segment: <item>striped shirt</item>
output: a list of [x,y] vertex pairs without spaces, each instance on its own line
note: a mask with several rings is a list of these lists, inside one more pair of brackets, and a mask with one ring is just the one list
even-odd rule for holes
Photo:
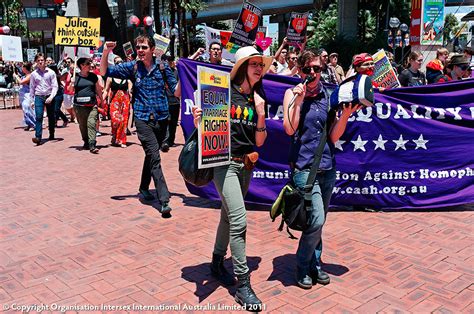
[[[106,76],[111,77],[125,79],[131,79],[133,83],[133,97],[134,101],[133,106],[135,117],[140,120],[149,121],[151,113],[156,120],[160,120],[167,119],[169,115],[169,110],[167,98],[165,91],[165,80],[170,90],[174,92],[177,84],[177,80],[167,63],[162,63],[164,69],[160,71],[158,62],[154,64],[149,73],[141,61],[132,61],[113,66],[109,66],[107,70]],[[164,73],[165,78],[162,77]]]

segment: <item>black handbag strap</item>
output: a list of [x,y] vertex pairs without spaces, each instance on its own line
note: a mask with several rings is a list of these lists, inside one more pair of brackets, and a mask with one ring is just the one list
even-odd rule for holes
[[310,194],[311,196],[313,186],[316,179],[316,177],[320,162],[322,158],[322,154],[324,150],[325,145],[327,141],[327,122],[326,122],[323,128],[323,133],[320,139],[319,145],[315,148],[314,158],[308,178],[306,184],[304,188],[305,194]]
[[320,139],[319,145],[315,148],[314,159],[310,171],[306,184],[304,188],[305,196],[305,200],[311,200],[313,186],[316,179],[317,173],[324,149],[325,145],[327,141],[327,126],[329,125],[330,115],[330,110],[329,99],[328,94],[329,94],[327,90],[323,88],[328,106],[328,113],[327,117],[326,122],[323,127],[323,132]]

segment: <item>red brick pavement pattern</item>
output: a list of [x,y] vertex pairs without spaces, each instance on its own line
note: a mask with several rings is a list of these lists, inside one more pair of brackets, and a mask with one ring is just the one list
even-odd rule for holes
[[[177,170],[178,147],[163,155],[163,167],[172,196],[173,218],[163,219],[157,210],[157,204],[145,204],[139,201],[137,190],[144,154],[135,135],[129,137],[129,145],[126,149],[109,147],[110,135],[99,137],[100,152],[97,156],[80,150],[81,143],[78,126],[74,124],[57,130],[56,135],[60,139],[35,147],[31,141],[33,133],[20,130],[21,110],[0,111],[0,177],[0,303],[6,305],[56,304],[61,305],[166,305],[209,306],[233,306],[233,289],[226,289],[218,285],[210,276],[208,268],[219,214],[218,203],[205,200],[188,193]],[[332,284],[305,290],[296,287],[293,277],[297,242],[276,231],[278,223],[271,223],[267,211],[248,210],[248,257],[254,289],[266,305],[266,312],[391,313],[399,312],[474,313],[473,206],[466,205],[444,210],[379,213],[335,211],[329,213],[324,233],[326,269],[332,276]],[[178,144],[183,142],[182,136],[178,136]]]

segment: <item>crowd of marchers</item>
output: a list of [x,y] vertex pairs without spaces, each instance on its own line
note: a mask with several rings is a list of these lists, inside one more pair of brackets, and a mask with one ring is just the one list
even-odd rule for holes
[[[301,235],[296,253],[295,285],[308,290],[317,284],[326,285],[331,282],[322,262],[323,246],[322,231],[326,221],[329,204],[336,179],[335,144],[345,131],[350,116],[362,107],[358,104],[344,104],[335,111],[329,109],[330,90],[323,83],[341,84],[347,79],[359,75],[374,75],[374,59],[370,53],[360,53],[352,57],[351,67],[346,71],[339,65],[337,52],[307,49],[304,44],[293,47],[285,39],[274,56],[265,56],[257,45],[238,48],[233,62],[222,58],[223,46],[218,42],[210,43],[208,50],[201,48],[188,58],[215,64],[230,66],[231,104],[253,115],[243,115],[230,121],[231,163],[214,168],[213,182],[222,202],[210,266],[210,274],[225,286],[237,285],[234,297],[237,303],[253,311],[263,310],[263,304],[252,288],[246,254],[247,224],[245,198],[252,176],[253,169],[258,160],[257,147],[264,145],[267,139],[266,118],[267,100],[263,78],[267,73],[300,78],[301,82],[286,90],[283,101],[284,113],[283,126],[287,135],[291,137],[288,155],[293,185],[298,189],[309,189],[311,200],[308,205],[306,226]],[[138,193],[147,201],[159,200],[162,217],[171,218],[170,194],[161,165],[162,152],[166,152],[173,146],[179,117],[181,89],[174,59],[167,55],[156,54],[154,39],[147,35],[140,35],[134,41],[136,54],[128,61],[116,56],[111,64],[109,56],[116,47],[116,42],[105,42],[102,57],[96,60],[92,58],[79,58],[75,63],[69,56],[57,63],[40,52],[35,56],[34,63],[8,64],[3,66],[2,75],[5,85],[20,84],[20,100],[24,115],[25,130],[34,129],[33,144],[43,145],[43,119],[46,111],[48,119],[49,140],[55,140],[57,121],[63,120],[62,128],[77,120],[83,149],[95,154],[99,152],[97,138],[100,134],[100,120],[111,120],[111,145],[126,148],[127,136],[134,127],[144,152],[143,165]],[[402,87],[470,78],[472,50],[466,49],[465,54],[451,55],[444,49],[438,49],[436,58],[427,63],[425,74],[420,69],[424,60],[422,54],[411,51],[405,68],[397,74]],[[203,110],[193,106],[192,111],[195,127],[199,127]],[[224,260],[230,247],[233,272],[224,267]],[[149,188],[153,180],[156,196]]]

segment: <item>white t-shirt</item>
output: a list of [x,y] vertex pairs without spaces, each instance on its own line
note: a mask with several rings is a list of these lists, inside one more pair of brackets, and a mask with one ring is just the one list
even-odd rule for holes
[[285,72],[288,68],[288,63],[286,62],[283,64],[279,63],[276,59],[275,61],[278,65],[277,64],[276,74],[282,74],[282,72]]

